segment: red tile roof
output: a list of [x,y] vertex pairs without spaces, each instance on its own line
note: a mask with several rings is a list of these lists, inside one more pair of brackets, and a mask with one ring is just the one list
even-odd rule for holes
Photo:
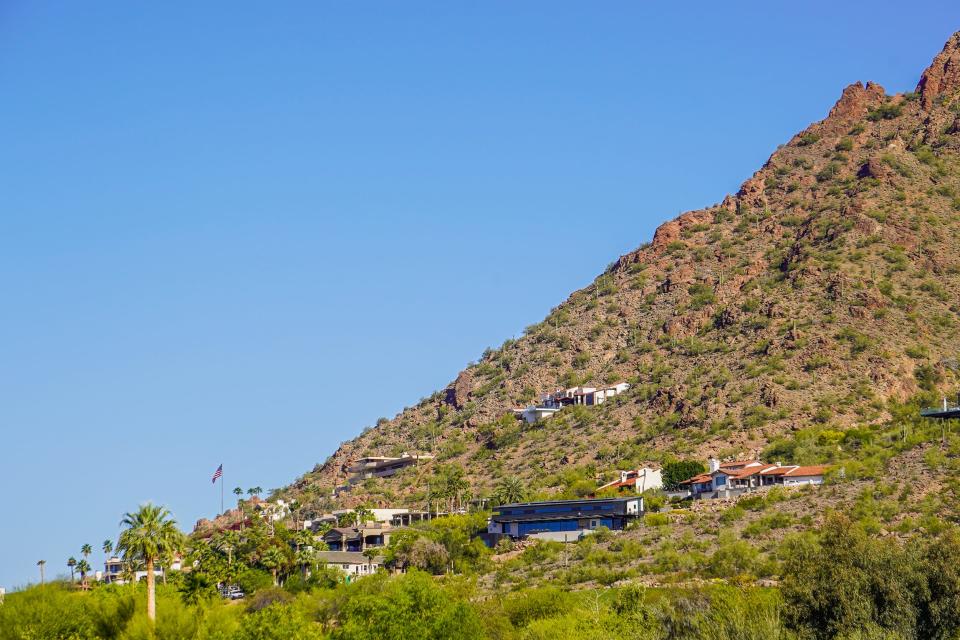
[[815,466],[807,466],[789,465],[779,466],[758,461],[738,461],[734,462],[720,463],[718,471],[700,474],[680,483],[683,484],[696,484],[710,481],[714,473],[721,472],[733,479],[744,479],[758,474],[765,476],[789,476],[802,477],[823,475],[826,470],[826,466],[819,465]]
[[812,476],[823,475],[828,467],[821,465],[816,465],[814,466],[799,466],[787,472],[786,475],[793,476]]

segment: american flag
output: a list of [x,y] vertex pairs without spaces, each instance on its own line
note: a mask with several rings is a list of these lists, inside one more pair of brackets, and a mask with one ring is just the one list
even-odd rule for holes
[[223,470],[222,465],[219,465],[212,478],[212,483],[216,483],[217,479],[222,477],[222,472]]

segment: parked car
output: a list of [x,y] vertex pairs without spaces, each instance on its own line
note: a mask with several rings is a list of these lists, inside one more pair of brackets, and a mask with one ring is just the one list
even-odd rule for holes
[[244,598],[245,594],[239,586],[233,585],[226,585],[220,588],[220,593],[223,598],[231,600],[236,600]]

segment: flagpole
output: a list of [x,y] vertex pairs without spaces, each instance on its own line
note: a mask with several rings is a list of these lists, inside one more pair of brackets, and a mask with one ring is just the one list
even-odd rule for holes
[[221,516],[224,512],[224,489],[223,491],[224,483],[224,479],[222,473],[219,479],[220,479],[221,483],[221,502],[220,500],[221,512],[220,510]]

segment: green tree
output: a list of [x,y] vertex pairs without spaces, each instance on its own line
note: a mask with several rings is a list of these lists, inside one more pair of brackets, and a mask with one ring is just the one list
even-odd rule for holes
[[706,471],[706,469],[703,464],[696,460],[681,460],[664,464],[662,472],[663,485],[665,490],[670,491],[675,491],[683,488],[680,483]]
[[497,501],[502,504],[506,504],[522,502],[526,497],[526,488],[522,480],[515,476],[507,476],[500,479],[497,484],[494,492],[494,496]]
[[102,549],[108,560],[113,550],[113,542],[109,539],[105,539],[102,544]]
[[286,559],[282,551],[277,546],[272,546],[265,550],[261,558],[261,564],[271,572],[274,586],[279,586],[278,573],[285,564]]
[[148,503],[140,506],[137,512],[125,514],[120,526],[125,527],[118,540],[117,551],[130,563],[143,563],[146,571],[147,595],[147,616],[151,622],[156,620],[156,595],[154,569],[158,559],[180,550],[184,545],[184,535],[176,528],[176,522],[166,508]]
[[818,640],[859,637],[893,637],[914,638],[918,616],[917,595],[924,591],[922,572],[913,550],[903,550],[895,542],[871,539],[844,515],[833,515],[826,521],[818,541],[809,537],[797,538],[787,545],[781,589],[785,602],[785,616],[789,626]]
[[355,527],[360,527],[365,523],[373,519],[373,514],[371,510],[364,505],[359,505],[353,510],[352,517]]
[[77,565],[77,560],[71,556],[66,563],[70,570],[71,574],[71,582],[75,582],[75,568]]
[[85,558],[76,563],[76,569],[80,574],[81,581],[81,585],[86,586],[86,578],[87,574],[91,571],[91,566]]

